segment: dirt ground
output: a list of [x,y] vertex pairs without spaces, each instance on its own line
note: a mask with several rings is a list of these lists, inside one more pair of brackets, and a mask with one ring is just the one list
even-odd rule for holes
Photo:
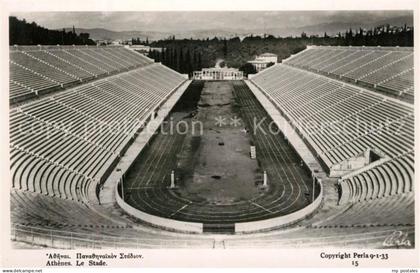
[[203,134],[189,135],[185,138],[184,143],[178,158],[178,172],[181,176],[178,192],[183,198],[196,202],[202,202],[227,205],[240,201],[249,200],[259,195],[259,191],[255,184],[258,177],[259,170],[257,161],[250,158],[250,139],[245,130],[245,126],[238,112],[235,108],[232,85],[225,82],[206,82],[203,89],[196,114],[192,121],[201,121],[203,125]]

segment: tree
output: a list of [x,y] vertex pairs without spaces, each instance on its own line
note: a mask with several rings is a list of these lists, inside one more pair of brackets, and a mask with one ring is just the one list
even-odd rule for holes
[[227,45],[227,41],[224,37],[223,42],[223,55],[225,59],[227,57],[228,49]]
[[250,63],[246,63],[240,67],[239,70],[242,71],[243,71],[244,75],[247,76],[250,74],[256,74],[257,72],[254,66]]
[[185,59],[185,72],[189,74],[190,75],[192,74],[193,70],[193,65],[192,63],[190,50],[188,47],[186,52]]
[[165,66],[167,61],[166,56],[167,58],[165,51],[165,50],[162,46],[161,48],[161,52],[160,50],[161,54],[161,60],[162,64],[165,64]]
[[179,71],[179,64],[178,59],[179,61],[178,50],[175,48],[174,48],[170,51],[172,51],[172,68],[176,70],[177,71]]
[[94,44],[96,43],[89,38],[89,33],[81,33],[77,36],[74,25],[68,33],[65,29],[59,30],[50,30],[37,25],[35,22],[29,23],[24,20],[20,20],[13,16],[9,16],[9,44],[12,45],[16,44],[19,45],[34,45],[38,44],[45,45],[58,45],[56,44],[68,45],[77,44],[75,45],[86,44]]
[[88,43],[90,34],[88,33],[80,33],[80,38],[81,36],[82,42],[83,44],[87,44]]
[[165,56],[166,64],[171,68],[175,67],[174,66],[172,51],[172,48],[166,48],[165,52]]
[[183,55],[183,48],[180,48],[179,51],[178,63],[178,67],[177,71],[181,73],[184,73],[185,71],[184,65],[185,63]]
[[201,70],[203,68],[202,63],[202,55],[200,51],[198,54],[197,64],[198,70]]

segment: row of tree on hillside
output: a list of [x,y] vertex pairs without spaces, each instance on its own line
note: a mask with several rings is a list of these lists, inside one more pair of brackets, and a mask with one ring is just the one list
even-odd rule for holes
[[313,40],[314,44],[322,42],[326,42],[331,45],[352,46],[413,46],[414,30],[413,28],[406,25],[398,27],[388,25],[382,25],[368,30],[361,28],[354,30],[351,28],[343,33],[340,32],[333,36],[329,36],[326,32],[322,37],[316,36],[309,36],[305,33],[302,33],[301,38]]
[[350,29],[342,33],[338,33],[335,35],[308,35],[304,32],[298,37],[275,37],[271,35],[252,35],[242,38],[236,37],[228,39],[221,38],[193,39],[177,39],[173,36],[165,39],[148,43],[151,47],[155,47],[167,49],[163,58],[157,53],[152,53],[150,57],[161,61],[176,70],[183,73],[189,73],[189,65],[183,67],[179,63],[180,57],[171,57],[172,62],[168,64],[168,59],[164,57],[170,52],[178,54],[182,51],[184,59],[187,51],[191,54],[200,54],[200,66],[196,61],[193,66],[199,70],[204,67],[214,67],[216,59],[224,59],[229,67],[242,68],[247,71],[251,68],[245,66],[246,62],[255,58],[255,56],[266,52],[270,52],[278,55],[279,60],[284,59],[306,48],[307,45],[355,46],[413,46],[414,29],[408,26],[394,27],[387,25],[383,25],[369,30],[361,29],[354,30]]
[[9,45],[58,45],[94,45],[96,44],[93,40],[89,38],[89,33],[84,33],[76,34],[74,27],[72,31],[58,30],[50,30],[46,28],[39,26],[34,22],[29,23],[24,19],[20,20],[12,15],[9,19]]
[[[149,41],[147,37],[145,41],[143,41],[138,37],[136,38],[132,38],[131,40],[131,44],[134,45],[149,45]],[[130,42],[128,41],[124,41],[123,44],[127,44]]]
[[193,71],[201,70],[202,66],[202,60],[201,53],[196,50],[191,50],[187,47],[167,47],[160,50],[149,50],[148,56],[153,59],[157,62],[160,62],[165,65],[181,73],[191,75]]

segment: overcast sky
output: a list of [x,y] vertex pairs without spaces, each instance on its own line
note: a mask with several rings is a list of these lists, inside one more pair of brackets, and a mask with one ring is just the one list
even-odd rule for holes
[[104,28],[115,31],[132,30],[162,31],[164,32],[209,29],[256,29],[282,27],[295,27],[328,23],[340,22],[349,23],[366,23],[403,16],[410,16],[413,14],[409,11],[298,11],[283,11],[231,12],[226,12],[46,12],[18,13],[12,14],[21,19],[25,19],[30,22],[34,21],[40,25],[52,29],[56,29],[74,26],[78,28]]

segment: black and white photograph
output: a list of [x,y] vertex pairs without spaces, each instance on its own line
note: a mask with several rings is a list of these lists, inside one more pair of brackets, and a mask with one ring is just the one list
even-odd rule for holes
[[[10,173],[3,182],[8,223],[1,222],[13,253],[30,250],[63,255],[42,257],[41,267],[86,266],[102,266],[112,264],[107,255],[99,258],[92,251],[115,250],[115,254],[127,253],[127,259],[144,259],[138,250],[221,250],[276,251],[330,250],[316,253],[320,260],[346,259],[346,249],[353,249],[351,260],[343,261],[349,266],[367,265],[361,250],[378,251],[375,262],[388,259],[388,253],[405,253],[416,249],[415,176],[415,25],[414,9],[390,9],[384,5],[382,9],[344,9],[200,10],[56,10],[15,10],[7,14],[3,66],[2,81],[8,90],[3,92],[5,133],[3,171]],[[418,257],[408,261],[407,265],[418,265]],[[77,251],[77,256],[66,256],[67,251]]]

